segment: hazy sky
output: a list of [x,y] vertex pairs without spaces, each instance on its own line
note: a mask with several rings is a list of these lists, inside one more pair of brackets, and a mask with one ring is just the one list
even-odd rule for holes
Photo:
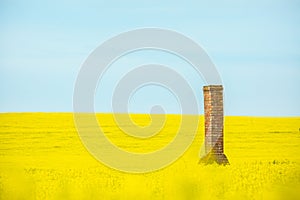
[[[177,31],[191,38],[203,47],[215,64],[222,78],[225,90],[225,111],[227,115],[282,116],[300,116],[300,1],[293,0],[267,1],[256,0],[248,1],[179,1],[121,1],[36,1],[0,0],[0,112],[13,112],[36,111],[41,112],[72,111],[72,103],[74,84],[81,65],[93,49],[111,37],[128,30],[145,27],[165,28]],[[185,63],[175,56],[166,53],[154,51],[137,52],[120,59],[111,70],[111,74],[102,81],[107,83],[101,95],[96,94],[95,101],[95,107],[97,111],[107,112],[111,111],[109,98],[112,93],[112,88],[119,75],[134,65],[152,62],[165,63],[175,68],[188,78],[194,90],[199,93],[197,97],[199,101],[203,101],[202,92],[203,80],[184,67]],[[166,112],[175,113],[179,111],[175,98],[167,91],[161,88],[148,86],[132,97],[128,109],[133,112],[149,112],[149,108],[155,104],[165,105]],[[200,107],[200,113],[204,113],[201,102]],[[126,66],[121,70],[120,65]]]

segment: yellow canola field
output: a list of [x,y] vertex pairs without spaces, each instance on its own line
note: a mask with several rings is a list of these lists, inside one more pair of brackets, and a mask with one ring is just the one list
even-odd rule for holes
[[[9,113],[0,115],[0,199],[173,199],[300,199],[300,117],[286,118],[225,117],[225,152],[230,162],[228,166],[206,165],[198,165],[200,150],[204,137],[203,116],[199,116],[198,130],[192,144],[184,154],[174,163],[162,169],[149,173],[135,174],[127,173],[112,169],[97,161],[85,148],[81,142],[75,127],[72,113]],[[164,147],[174,138],[180,125],[180,115],[154,115],[151,122],[150,115],[134,114],[130,115],[135,124],[131,124],[124,119],[124,123],[115,124],[113,114],[97,114],[97,118],[105,134],[110,141],[121,149],[130,152],[144,153],[151,152]],[[165,122],[162,127],[153,126],[153,130],[158,128],[157,134],[147,139],[135,138],[123,133],[123,128],[133,132],[137,126],[145,127],[153,122],[163,120],[165,116]],[[181,129],[189,134],[190,127],[187,122]],[[121,123],[123,115],[118,114]]]

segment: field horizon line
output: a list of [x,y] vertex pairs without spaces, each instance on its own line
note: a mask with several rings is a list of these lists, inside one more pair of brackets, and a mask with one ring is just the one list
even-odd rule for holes
[[[13,114],[87,114],[106,115],[114,115],[112,114],[121,115],[128,115],[126,114],[133,115],[173,115],[177,116],[181,115],[190,116],[195,116],[204,117],[204,114],[190,114],[170,113],[145,113],[129,112],[131,113],[125,112],[64,112],[66,111],[60,112],[62,111],[48,112],[49,111],[44,112],[36,111],[38,112],[22,111],[18,112],[12,111],[14,112],[0,112],[0,115]],[[252,115],[224,115],[224,117],[234,117],[253,118],[300,118],[300,116],[276,116],[260,115],[262,116],[256,115],[258,116]]]

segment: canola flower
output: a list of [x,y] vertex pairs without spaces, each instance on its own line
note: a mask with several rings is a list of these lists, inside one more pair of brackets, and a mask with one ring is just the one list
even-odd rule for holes
[[[204,139],[203,116],[200,117],[198,132],[190,148],[175,162],[169,166],[157,171],[141,174],[131,174],[112,169],[99,162],[89,154],[82,144],[76,131],[71,113],[10,113],[0,115],[0,199],[299,199],[300,183],[300,131],[300,117],[288,118],[232,117],[225,117],[225,152],[230,162],[229,166],[209,165],[198,165],[200,151]],[[147,140],[139,140],[124,134],[120,128],[114,123],[112,114],[97,114],[97,118],[104,123],[103,130],[112,143],[127,151],[140,152],[149,152],[164,146],[170,142],[176,133],[180,117],[176,115],[167,115],[165,125],[158,134]],[[151,121],[150,115],[136,115],[131,116],[136,125],[147,126]],[[189,127],[184,127],[188,133]],[[154,117],[162,118],[158,115]]]

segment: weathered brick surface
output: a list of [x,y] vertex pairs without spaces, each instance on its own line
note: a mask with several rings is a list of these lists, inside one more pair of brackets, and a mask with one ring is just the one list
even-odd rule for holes
[[223,129],[224,118],[223,103],[223,89],[222,85],[209,85],[209,86],[203,86],[204,98],[205,124],[205,157],[201,160],[208,163],[216,162],[220,164],[227,164],[228,160],[224,154]]

